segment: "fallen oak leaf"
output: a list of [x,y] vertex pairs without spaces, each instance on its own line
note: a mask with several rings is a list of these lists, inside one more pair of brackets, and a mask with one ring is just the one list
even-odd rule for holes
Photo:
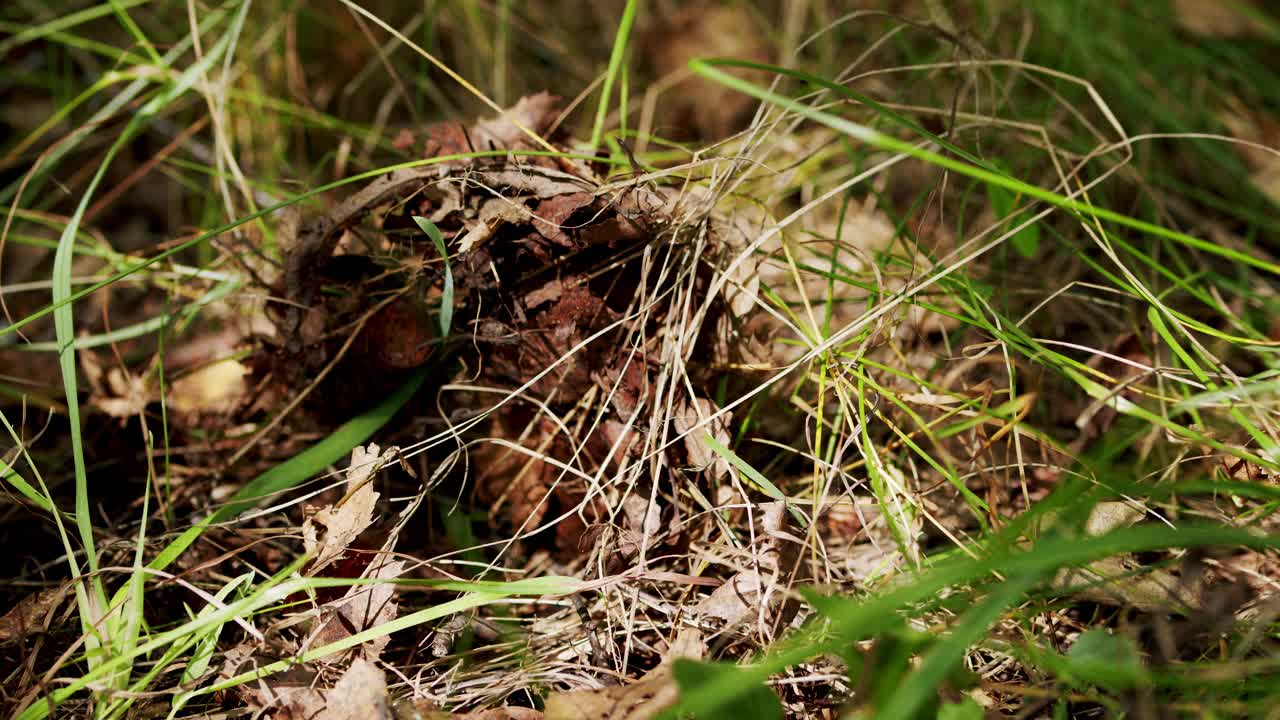
[[377,445],[371,443],[367,449],[359,446],[353,450],[346,481],[347,495],[334,505],[321,509],[305,521],[302,529],[305,551],[315,558],[309,573],[314,574],[339,558],[356,538],[372,524],[374,509],[379,496],[370,481],[377,470],[396,457],[399,449],[392,447],[380,453]]

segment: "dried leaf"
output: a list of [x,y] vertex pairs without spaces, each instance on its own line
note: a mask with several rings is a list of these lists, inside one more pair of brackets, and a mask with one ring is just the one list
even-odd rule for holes
[[481,206],[478,219],[471,227],[461,241],[458,248],[459,254],[469,252],[475,247],[491,237],[504,225],[526,223],[529,219],[528,211],[521,202],[504,198],[499,197],[487,199]]
[[[317,686],[318,674],[313,666],[299,664],[281,672],[272,674],[256,682],[236,686],[235,691],[246,704],[253,708],[260,709],[278,708],[275,718],[315,718],[324,710],[326,703],[325,693]],[[244,672],[274,662],[276,658],[260,655],[249,643],[243,643],[224,652],[224,661],[219,674],[219,680],[227,680]]]
[[544,91],[531,96],[522,97],[513,107],[507,109],[499,117],[483,120],[475,125],[470,134],[476,146],[475,150],[489,150],[491,146],[501,148],[506,148],[521,144],[529,144],[533,139],[528,137],[526,130],[542,136],[557,116],[559,98]]
[[1262,11],[1247,0],[1173,0],[1173,7],[1177,24],[1186,31],[1202,36],[1224,38],[1235,38],[1256,35],[1265,35],[1268,31],[1267,24],[1254,15]]
[[97,355],[92,352],[80,352],[79,356],[81,367],[93,390],[89,403],[109,416],[119,418],[132,418],[140,414],[151,401],[158,399],[158,393],[151,390],[143,377],[130,374],[118,367],[104,369]]
[[524,306],[526,310],[533,310],[546,303],[556,301],[560,298],[563,292],[563,282],[558,278],[550,281],[540,287],[525,294],[523,301]]
[[539,199],[544,199],[592,190],[591,184],[565,172],[533,166],[518,169],[498,170],[478,173],[479,180],[491,188],[503,188],[514,193]]
[[697,604],[694,609],[701,617],[719,619],[730,625],[735,625],[745,620],[758,607],[762,591],[769,582],[754,571],[748,570],[737,573]]
[[659,665],[635,682],[627,685],[552,694],[546,700],[544,715],[545,720],[647,720],[655,717],[675,704],[678,699],[678,688],[671,673],[671,663],[678,659],[700,659],[707,650],[699,632],[692,629],[682,629]]
[[382,671],[368,661],[357,657],[332,690],[325,693],[326,707],[315,720],[366,720],[389,717],[388,695],[385,677]]
[[536,230],[547,239],[564,247],[573,247],[569,232],[572,228],[565,228],[566,223],[573,214],[590,205],[595,198],[592,194],[584,192],[572,192],[553,196],[541,201],[534,213],[533,225]]
[[[398,605],[394,600],[396,586],[391,581],[351,587],[335,607],[326,611],[320,624],[305,644],[308,647],[318,647],[347,638],[354,634],[391,622],[398,616]],[[372,564],[362,577],[370,579],[392,580],[403,574],[405,565],[404,561],[389,561]],[[362,644],[361,651],[366,657],[376,658],[389,642],[390,637],[385,635]]]
[[673,416],[676,433],[684,434],[684,445],[691,468],[696,471],[706,471],[712,480],[718,480],[728,476],[731,467],[728,461],[709,447],[704,440],[705,435],[710,435],[725,448],[732,443],[729,431],[729,416],[725,413],[694,431],[699,423],[716,414],[720,410],[711,400],[704,398],[696,398]]
[[369,481],[372,475],[385,464],[395,458],[398,449],[392,447],[380,454],[378,445],[370,444],[367,449],[358,446],[354,449],[347,475],[347,496],[335,506],[330,506],[322,509],[304,522],[302,532],[306,551],[315,557],[311,570],[313,574],[338,559],[350,544],[372,523],[375,506],[379,496]]
[[233,360],[226,360],[208,365],[174,381],[166,397],[170,408],[180,413],[192,414],[201,413],[225,413],[234,409],[239,403],[247,389],[245,378],[249,371],[243,364]]
[[634,494],[630,494],[622,501],[622,508],[627,528],[634,531],[650,535],[656,534],[660,528],[660,508],[656,502],[650,502],[649,498]]
[[[728,262],[735,263],[728,274],[722,291],[728,301],[731,314],[734,318],[740,319],[748,315],[756,306],[761,285],[760,272],[761,260],[754,253],[745,257],[731,257]],[[741,244],[745,250],[746,243],[745,238],[753,236],[755,232],[751,226],[753,222],[745,217],[735,218],[733,231],[743,240]]]
[[67,587],[57,587],[38,591],[25,596],[0,618],[0,645],[20,640],[43,629],[47,620],[55,611],[67,594]]
[[1085,532],[1092,536],[1100,536],[1121,528],[1131,526],[1143,517],[1145,510],[1128,502],[1099,502],[1091,511],[1085,526]]
[[761,544],[756,554],[758,569],[753,568],[740,571],[698,603],[695,609],[703,618],[717,618],[732,626],[760,613],[764,603],[763,613],[771,625],[781,627],[788,623],[798,609],[798,604],[789,598],[787,590],[796,584],[804,582],[808,578],[807,565],[802,562],[804,541],[789,532],[789,515],[785,502],[779,501],[761,505],[760,532],[757,537]]

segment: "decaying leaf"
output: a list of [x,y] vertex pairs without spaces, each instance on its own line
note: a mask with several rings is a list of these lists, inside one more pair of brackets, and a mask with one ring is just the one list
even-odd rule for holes
[[225,360],[208,365],[178,379],[173,382],[166,397],[169,407],[180,413],[192,414],[199,413],[223,413],[234,409],[239,403],[247,389],[245,378],[249,371],[243,364],[233,360]]
[[374,511],[379,494],[373,490],[371,478],[381,467],[395,458],[398,450],[392,447],[380,453],[377,445],[371,443],[367,449],[359,446],[353,450],[346,481],[347,494],[338,504],[321,509],[304,522],[302,532],[306,551],[315,557],[310,571],[314,573],[338,559],[350,544],[372,523]]
[[784,501],[766,503],[762,508],[760,541],[761,546],[757,554],[757,567],[740,570],[696,605],[695,610],[700,617],[723,620],[728,628],[749,620],[762,612],[772,627],[784,627],[798,610],[798,604],[789,598],[789,588],[807,579],[807,567],[802,561],[802,541],[788,531],[788,515]]
[[1114,501],[1098,503],[1092,510],[1085,526],[1085,533],[1094,536],[1101,536],[1118,529],[1130,526],[1142,518],[1145,512],[1143,508],[1132,503]]
[[572,192],[553,196],[543,200],[539,203],[534,215],[533,226],[543,237],[564,247],[572,247],[570,233],[573,228],[567,227],[567,222],[572,215],[592,203],[594,196],[586,192]]
[[1265,34],[1269,27],[1257,15],[1262,10],[1249,0],[1173,0],[1173,8],[1178,25],[1188,32],[1209,37],[1232,38]]
[[640,495],[630,493],[622,502],[623,513],[627,529],[646,534],[653,535],[660,530],[660,512],[659,505]]
[[579,178],[561,171],[531,166],[517,169],[486,171],[478,173],[479,179],[490,188],[503,188],[513,194],[541,199],[580,193],[593,187]]
[[770,584],[770,579],[753,570],[746,570],[735,574],[697,604],[695,610],[701,617],[719,619],[730,625],[735,625],[745,620],[757,608],[763,591]]
[[725,448],[731,445],[731,437],[729,431],[729,416],[724,413],[694,431],[698,424],[715,416],[719,409],[711,400],[704,398],[695,398],[673,416],[676,433],[684,434],[684,445],[691,468],[696,471],[706,471],[712,480],[718,480],[728,476],[731,466],[725,458],[711,449],[704,440],[705,435],[710,435]]
[[[299,664],[284,671],[267,675],[254,682],[238,686],[236,690],[245,703],[253,708],[271,712],[270,716],[279,720],[381,720],[391,717],[389,697],[384,673],[368,660],[357,656],[330,688],[326,679],[327,674],[312,664]],[[271,661],[264,657],[259,657],[247,646],[239,646],[227,652],[220,676],[224,679]]]
[[[394,599],[396,587],[392,582],[381,582],[367,585],[359,585],[349,588],[345,596],[334,605],[323,612],[321,621],[305,645],[312,648],[339,641],[357,633],[388,623],[397,617],[398,605]],[[399,560],[371,564],[362,577],[368,579],[393,580],[404,573],[405,563]],[[360,651],[365,657],[376,658],[390,641],[389,636],[384,635],[366,642],[360,646]]]
[[675,704],[679,697],[679,691],[671,672],[671,663],[678,658],[701,659],[707,650],[699,631],[691,629],[682,629],[658,666],[631,684],[553,694],[547,698],[544,713],[545,720],[649,720]]
[[[298,664],[284,671],[266,676],[255,682],[236,686],[235,691],[244,703],[255,709],[276,709],[275,718],[316,718],[324,711],[326,700],[325,693],[319,686],[319,674],[312,665]],[[273,662],[277,658],[260,655],[253,646],[246,643],[232,648],[224,653],[224,661],[219,674],[220,680],[227,680],[244,672]]]
[[389,717],[389,705],[385,674],[370,662],[357,657],[331,691],[325,693],[326,706],[315,720],[370,720]]
[[96,354],[89,351],[78,353],[81,367],[94,391],[89,402],[109,416],[119,418],[128,418],[135,417],[145,410],[146,406],[158,398],[158,392],[151,388],[144,376],[127,373],[119,367],[112,367],[104,369]]
[[524,305],[526,310],[533,310],[549,302],[553,302],[559,299],[563,293],[563,282],[557,278],[549,281],[542,286],[526,294],[523,299]]
[[724,293],[729,301],[729,306],[733,316],[739,318],[745,317],[753,311],[758,300],[761,282],[758,270],[759,263],[753,259],[743,261],[731,269],[729,281],[726,283]]
[[0,645],[20,640],[43,629],[47,621],[68,594],[69,586],[43,589],[25,596],[0,618]]
[[487,240],[504,225],[522,224],[529,221],[529,212],[519,200],[501,197],[487,199],[480,207],[478,218],[465,235],[458,246],[458,253],[467,253],[481,243]]
[[539,135],[544,134],[556,117],[559,98],[546,92],[541,92],[534,95],[523,97],[512,107],[504,111],[500,116],[477,123],[469,132],[477,150],[488,150],[492,146],[503,148],[531,142],[526,131]]

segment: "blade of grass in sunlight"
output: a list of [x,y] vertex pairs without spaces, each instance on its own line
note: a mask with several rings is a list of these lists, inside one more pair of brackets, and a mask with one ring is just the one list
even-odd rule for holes
[[622,70],[623,63],[625,59],[632,26],[638,9],[638,0],[627,0],[618,27],[605,76],[603,82],[592,131],[588,146],[588,153],[594,153],[599,146],[603,132],[604,122],[606,118],[614,84]]
[[[903,587],[860,601],[836,598],[837,603],[823,603],[828,609],[826,623],[813,625],[770,650],[737,677],[713,679],[683,695],[676,709],[663,716],[672,719],[683,713],[707,713],[741,695],[774,674],[814,656],[835,651],[872,634],[904,608],[934,598],[945,588],[974,583],[994,573],[1013,577],[1042,576],[1061,568],[1076,567],[1119,554],[1179,548],[1219,546],[1264,549],[1280,548],[1280,538],[1260,536],[1252,532],[1224,527],[1166,527],[1156,525],[1126,528],[1098,537],[1057,537],[1044,540],[1028,551],[1004,551],[985,558],[962,560],[938,566]],[[984,620],[1000,604],[993,600],[992,606],[984,608],[976,620]],[[1007,530],[997,535],[1007,544],[1012,534]]]
[[447,246],[437,226],[426,218],[414,215],[413,219],[420,229],[430,237],[444,264],[444,282],[442,291],[439,320],[442,338],[448,338],[451,330],[454,305],[454,280]]
[[[153,79],[147,75],[130,83],[101,107],[86,121],[57,143],[42,159],[38,166],[31,171],[36,174],[30,179],[25,191],[29,194],[38,194],[42,180],[64,156],[74,150],[98,127],[136,101],[145,89],[152,85]],[[190,51],[192,43],[190,36],[183,36],[162,58],[166,68]],[[218,25],[226,16],[226,10],[215,10],[206,14],[200,23],[199,32],[205,33]],[[22,186],[23,180],[18,178],[0,191],[0,205],[8,205]],[[112,10],[108,7],[103,6],[108,13]]]
[[789,97],[780,95],[718,69],[718,66],[743,67],[775,72],[775,66],[739,61],[700,58],[690,61],[690,67],[695,73],[762,100],[778,106],[843,133],[854,139],[885,150],[906,155],[961,174],[1084,216],[1116,224],[1194,248],[1203,252],[1248,265],[1275,275],[1280,275],[1280,265],[1246,253],[1078,200],[1073,199],[978,166],[941,155],[824,111],[816,109]]
[[767,496],[775,500],[784,502],[792,516],[797,520],[801,527],[807,527],[809,522],[802,512],[790,502],[787,497],[776,485],[729,448],[723,445],[712,436],[708,434],[703,436],[703,442],[713,451],[735,467],[759,490]]

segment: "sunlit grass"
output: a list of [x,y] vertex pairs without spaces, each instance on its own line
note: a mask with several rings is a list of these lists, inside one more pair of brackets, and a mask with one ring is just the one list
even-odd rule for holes
[[[57,354],[74,493],[54,492],[8,409],[0,417],[19,452],[4,456],[3,483],[56,525],[75,596],[79,639],[19,717],[37,719],[90,696],[95,717],[128,717],[144,692],[166,692],[171,717],[195,711],[214,694],[482,604],[582,592],[584,577],[417,584],[463,594],[286,660],[210,683],[227,628],[293,612],[290,596],[367,581],[300,576],[304,555],[277,572],[220,578],[187,616],[162,629],[147,623],[147,600],[204,534],[268,503],[295,505],[294,494],[376,435],[413,397],[435,365],[197,516],[157,518],[170,476],[148,472],[134,517],[105,519],[94,505],[104,477],[86,466],[78,352],[161,334],[194,324],[253,285],[212,241],[257,243],[268,264],[283,256],[273,232],[282,211],[315,206],[389,172],[469,158],[558,158],[597,163],[619,193],[638,176],[731,215],[758,211],[760,231],[714,272],[717,290],[742,281],[723,265],[772,266],[780,282],[760,286],[754,312],[770,315],[783,362],[723,371],[717,404],[736,421],[730,444],[707,434],[711,417],[690,428],[754,496],[786,502],[822,589],[785,588],[812,608],[803,624],[715,664],[677,668],[682,710],[704,718],[744,701],[775,717],[769,681],[804,664],[840,658],[851,678],[884,676],[848,700],[852,716],[927,717],[939,712],[939,690],[967,692],[981,683],[964,672],[967,656],[995,648],[1077,703],[1122,711],[1137,687],[1157,702],[1237,715],[1263,710],[1268,691],[1248,674],[1275,679],[1274,618],[1232,624],[1219,657],[1159,665],[1145,659],[1114,679],[1091,673],[1092,652],[1119,651],[1092,636],[1072,655],[1037,635],[1036,618],[1076,602],[1057,574],[1117,557],[1164,553],[1171,564],[1211,547],[1274,554],[1275,488],[1212,469],[1233,466],[1262,478],[1280,472],[1276,411],[1274,203],[1254,187],[1218,116],[1228,96],[1273,107],[1280,91],[1274,67],[1252,60],[1251,47],[1275,49],[1275,37],[1233,42],[1189,39],[1157,11],[1068,2],[1030,5],[1017,19],[991,4],[973,3],[978,19],[1008,36],[1035,28],[1015,61],[1005,39],[975,25],[956,41],[928,29],[955,21],[943,12],[909,25],[890,15],[828,17],[822,4],[797,4],[801,24],[771,28],[775,47],[797,53],[766,63],[734,58],[698,58],[689,69],[761,102],[752,127],[711,147],[638,132],[644,76],[640,31],[653,27],[652,9],[631,0],[598,11],[607,23],[557,68],[555,29],[533,27],[535,9],[507,2],[430,4],[399,15],[345,0],[352,36],[377,48],[342,89],[349,100],[385,83],[387,105],[344,114],[305,95],[297,44],[336,31],[333,18],[240,2],[173,9],[124,0],[31,19],[6,10],[0,56],[37,43],[53,57],[97,64],[96,76],[29,81],[51,101],[50,114],[0,149],[0,168],[22,170],[1,189],[7,248],[53,251],[52,272],[16,290],[50,292],[49,302],[0,326],[0,342],[52,323],[52,338],[24,344],[24,351]],[[564,125],[586,140],[582,154],[494,150],[419,160],[397,149],[388,116],[413,124],[486,111],[579,66],[597,74]],[[208,123],[154,171],[182,188],[185,233],[152,250],[122,251],[87,218],[131,148],[160,121],[178,131]],[[826,511],[856,488],[879,508],[897,558],[875,582],[838,575],[818,533]],[[125,283],[168,296],[166,311],[90,334],[75,311]],[[844,227],[865,197],[893,229],[889,247],[863,247]],[[1111,501],[1144,507],[1147,520],[1094,536],[1088,529],[1091,509]],[[143,419],[138,451],[149,459],[168,449],[168,414]],[[712,489],[691,481],[669,492],[724,521]],[[444,335],[464,332],[452,322],[454,258],[447,258],[440,321]],[[103,567],[104,539],[128,545],[129,567]],[[1119,418],[1092,443],[1072,442],[1106,412]],[[1031,497],[1037,469],[1058,473],[1053,491]],[[1225,509],[1215,523],[1186,499],[1214,498]],[[442,258],[449,253],[436,225],[416,217]],[[822,235],[816,217],[836,206],[833,238]],[[1142,350],[1127,357],[1107,343],[1128,335]],[[770,421],[793,429],[790,437],[767,436]],[[733,526],[722,537],[739,544],[751,532]],[[808,243],[831,248],[829,257],[799,252]],[[165,383],[161,356],[146,369]],[[991,56],[964,54],[989,39]],[[2,383],[5,396],[23,396],[24,387]],[[989,363],[966,377],[950,368]],[[936,229],[916,221],[936,211]],[[945,492],[957,499],[941,518]],[[940,329],[919,330],[926,314]]]

